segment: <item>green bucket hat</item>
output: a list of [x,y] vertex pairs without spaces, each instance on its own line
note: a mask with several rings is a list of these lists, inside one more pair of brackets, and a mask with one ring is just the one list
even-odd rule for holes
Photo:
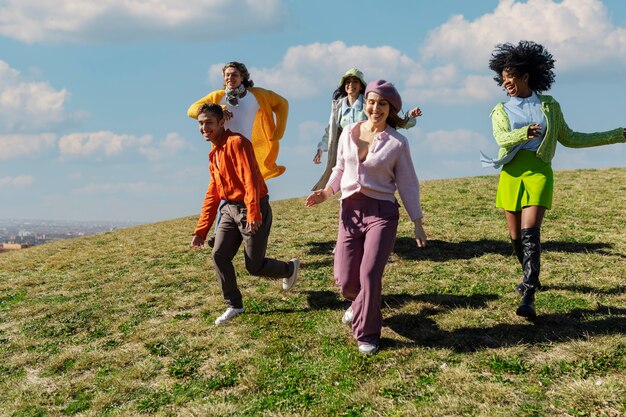
[[358,78],[362,85],[362,89],[365,90],[367,84],[364,79],[363,73],[359,70],[356,68],[351,68],[341,77],[338,88],[339,87],[340,87],[344,84],[345,80],[349,77],[353,77]]

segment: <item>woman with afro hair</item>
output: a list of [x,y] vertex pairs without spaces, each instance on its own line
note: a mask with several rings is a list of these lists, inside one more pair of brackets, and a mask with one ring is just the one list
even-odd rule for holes
[[529,41],[521,41],[516,45],[509,43],[496,45],[488,65],[497,75],[493,78],[506,92],[510,99],[506,102],[497,104],[491,113],[494,138],[500,147],[498,159],[491,159],[483,155],[482,161],[484,166],[502,167],[496,198],[496,207],[504,209],[507,226],[514,249],[523,271],[523,281],[515,287],[522,300],[515,314],[533,320],[536,316],[534,304],[536,291],[541,289],[540,276],[540,230],[545,211],[551,208],[553,193],[553,174],[551,163],[558,142],[567,147],[579,148],[626,142],[626,130],[622,128],[596,133],[581,133],[573,131],[565,121],[558,102],[550,96],[542,94],[550,89],[555,79],[553,57],[542,45]]

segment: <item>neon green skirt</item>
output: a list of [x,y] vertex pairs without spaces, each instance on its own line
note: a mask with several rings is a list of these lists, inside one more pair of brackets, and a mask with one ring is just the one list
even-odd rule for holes
[[553,190],[553,172],[550,164],[539,159],[533,151],[520,150],[511,161],[503,166],[500,176],[496,198],[496,207],[509,211],[518,212],[528,206],[542,206],[550,209],[552,204]]

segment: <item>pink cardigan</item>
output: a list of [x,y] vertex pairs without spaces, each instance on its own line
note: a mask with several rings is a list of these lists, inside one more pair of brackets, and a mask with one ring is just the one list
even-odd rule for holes
[[364,161],[360,162],[358,156],[357,140],[359,135],[359,127],[362,122],[358,122],[346,127],[339,138],[337,161],[327,185],[331,187],[334,193],[341,190],[341,200],[358,192],[372,198],[381,200],[396,201],[394,191],[398,190],[402,201],[411,219],[415,220],[423,217],[420,201],[420,188],[411,157],[407,138],[389,126],[375,138]]

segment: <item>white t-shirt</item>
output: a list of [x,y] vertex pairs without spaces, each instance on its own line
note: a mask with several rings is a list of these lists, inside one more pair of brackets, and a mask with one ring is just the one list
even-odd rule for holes
[[252,140],[252,127],[257,113],[259,109],[259,105],[254,95],[248,91],[244,97],[238,99],[238,106],[233,106],[225,102],[226,96],[222,99],[222,104],[226,104],[226,109],[233,113],[233,117],[225,123],[225,128],[229,129],[233,132],[241,134],[250,140]]

